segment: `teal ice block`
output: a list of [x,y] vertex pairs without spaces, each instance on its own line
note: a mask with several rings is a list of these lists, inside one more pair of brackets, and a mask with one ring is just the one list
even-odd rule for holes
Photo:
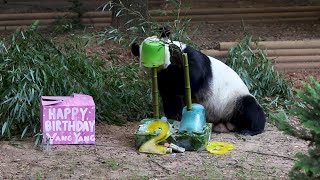
[[204,107],[200,104],[197,104],[193,103],[192,105],[192,109],[188,111],[186,106],[185,108],[184,106],[182,113],[182,119],[180,125],[179,132],[182,133],[203,133],[205,124],[205,111]]

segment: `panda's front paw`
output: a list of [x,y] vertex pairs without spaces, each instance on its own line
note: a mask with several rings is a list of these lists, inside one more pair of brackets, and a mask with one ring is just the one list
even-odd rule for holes
[[253,136],[261,133],[261,131],[253,131],[247,130],[243,130],[238,133],[245,136]]
[[246,130],[242,131],[241,131],[238,133],[244,136],[249,136],[250,135],[251,137],[251,132]]

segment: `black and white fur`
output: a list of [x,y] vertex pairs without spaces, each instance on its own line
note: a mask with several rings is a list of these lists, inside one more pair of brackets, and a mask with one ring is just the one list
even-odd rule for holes
[[[170,119],[181,120],[181,116],[182,110],[185,105],[185,90],[182,60],[182,53],[187,53],[189,62],[189,72],[193,103],[197,103],[202,104],[205,108],[207,122],[211,122],[214,126],[213,130],[217,132],[227,132],[234,131],[246,135],[257,135],[264,131],[266,120],[265,115],[262,108],[254,97],[250,93],[247,87],[237,73],[232,69],[222,62],[212,57],[208,56],[186,44],[180,42],[174,41],[165,46],[165,63],[158,71],[158,84],[160,95],[162,99],[165,116]],[[140,56],[141,47],[137,44],[133,44],[131,51],[136,56]],[[165,41],[169,42],[168,38],[162,37]],[[150,37],[149,39],[159,39],[156,37]]]

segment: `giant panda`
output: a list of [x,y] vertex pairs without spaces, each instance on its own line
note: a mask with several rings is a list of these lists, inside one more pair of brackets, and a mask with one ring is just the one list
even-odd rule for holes
[[[169,40],[170,32],[166,31],[159,38],[155,36],[144,39],[164,40],[165,44],[165,62],[162,66],[158,68],[158,86],[163,105],[164,113],[166,117],[170,119],[181,120],[182,110],[185,105],[185,89],[182,57],[182,53],[187,53],[188,56],[190,81],[192,98],[192,102],[204,105],[207,122],[213,123],[213,131],[218,133],[235,132],[245,135],[256,135],[262,133],[265,127],[266,119],[264,112],[254,96],[249,91],[246,85],[235,71],[219,60],[206,55],[190,46],[181,42]],[[131,47],[131,51],[134,56],[140,56],[141,49],[141,45],[134,43]]]

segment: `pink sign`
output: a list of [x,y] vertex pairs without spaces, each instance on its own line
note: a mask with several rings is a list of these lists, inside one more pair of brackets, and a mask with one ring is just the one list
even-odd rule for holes
[[72,96],[41,96],[41,121],[43,137],[43,144],[95,144],[95,105],[92,97],[88,95],[75,94]]

